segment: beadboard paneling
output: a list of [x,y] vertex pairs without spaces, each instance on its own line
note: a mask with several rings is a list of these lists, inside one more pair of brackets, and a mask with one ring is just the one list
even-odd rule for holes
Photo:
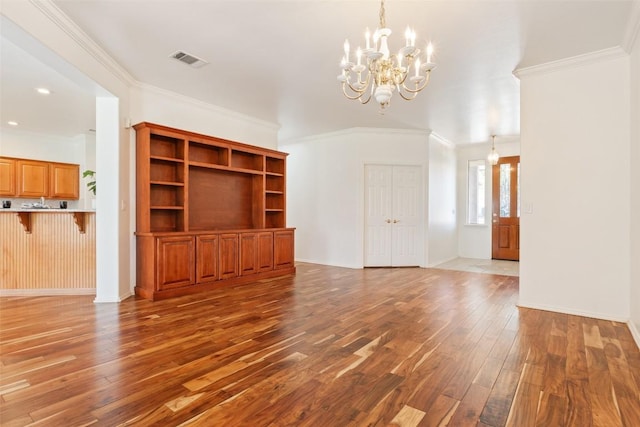
[[41,294],[72,293],[86,294],[89,288],[95,290],[96,282],[95,213],[86,213],[86,233],[80,233],[71,213],[31,213],[31,235],[25,232],[15,212],[0,213],[0,294],[15,295],[22,289],[25,295]]

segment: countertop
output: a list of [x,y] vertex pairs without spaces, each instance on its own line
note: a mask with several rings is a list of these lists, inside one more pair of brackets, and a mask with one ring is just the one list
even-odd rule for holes
[[73,213],[75,212],[94,213],[97,211],[93,209],[62,209],[58,208],[40,209],[31,209],[9,208],[0,208],[0,213],[4,212],[9,213],[9,212],[14,213],[24,212],[39,213]]

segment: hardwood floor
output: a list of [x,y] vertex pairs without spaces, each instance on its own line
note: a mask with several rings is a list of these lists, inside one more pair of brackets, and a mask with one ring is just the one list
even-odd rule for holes
[[640,426],[640,354],[625,324],[520,308],[516,307],[519,278],[433,269],[377,269],[355,270],[299,263],[297,275],[158,302],[131,298],[119,304],[93,304],[91,296],[0,298],[1,345],[0,422],[3,426],[155,425],[160,426],[477,426]]

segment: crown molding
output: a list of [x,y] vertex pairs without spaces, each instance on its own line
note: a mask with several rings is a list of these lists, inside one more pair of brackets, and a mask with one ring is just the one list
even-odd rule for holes
[[632,51],[635,44],[640,42],[640,0],[635,0],[632,4],[631,10],[628,22],[626,29],[625,36],[622,45],[623,49],[628,53]]
[[[519,144],[521,143],[521,139],[520,135],[496,135],[495,147]],[[456,145],[456,150],[463,150],[470,149],[492,147],[492,140],[488,140],[484,141],[465,143]]]
[[451,148],[455,148],[456,144],[438,134],[438,133],[431,131],[430,136],[437,140],[437,141],[443,145]]
[[544,74],[587,65],[607,60],[615,59],[628,56],[627,52],[619,46],[614,47],[575,56],[528,67],[515,69],[512,73],[518,78],[525,76]]
[[39,10],[48,19],[57,26],[75,42],[80,47],[85,51],[114,76],[127,85],[132,85],[137,82],[125,69],[112,58],[60,9],[50,0],[29,0],[31,4]]
[[137,89],[150,92],[176,100],[178,102],[184,103],[213,112],[214,113],[233,119],[244,121],[259,126],[266,128],[272,131],[277,131],[281,128],[279,124],[261,119],[231,110],[203,101],[175,92],[137,81],[132,86]]
[[341,129],[336,131],[332,131],[313,135],[296,138],[288,138],[277,143],[281,146],[301,143],[305,143],[355,134],[374,134],[378,135],[382,134],[395,135],[418,136],[422,136],[427,138],[434,133],[428,129],[410,129],[388,128],[353,127],[351,128]]

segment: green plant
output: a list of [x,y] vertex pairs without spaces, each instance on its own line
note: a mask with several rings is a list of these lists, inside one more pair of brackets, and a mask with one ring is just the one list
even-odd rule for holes
[[86,183],[86,185],[89,191],[93,193],[94,197],[96,194],[96,172],[92,170],[85,170],[83,173],[82,177],[85,178],[89,177],[90,181]]

